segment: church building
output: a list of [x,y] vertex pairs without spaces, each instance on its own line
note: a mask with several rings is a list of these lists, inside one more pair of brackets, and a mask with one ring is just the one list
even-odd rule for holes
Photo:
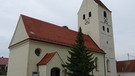
[[[8,71],[7,76],[68,76],[66,73],[67,69],[61,66],[67,61],[67,56],[69,56],[68,50],[69,51],[71,46],[75,43],[76,37],[78,32],[70,29],[66,27],[63,27],[47,22],[27,16],[23,15],[20,15],[17,26],[9,46],[10,52],[8,66]],[[89,48],[92,52],[95,58],[95,64],[97,67],[93,70],[92,74],[95,76],[117,76],[116,71],[116,67],[115,54],[114,47],[113,30],[111,12],[100,0],[83,0],[82,4],[78,12],[78,28],[80,27],[82,28],[83,36],[85,40],[85,46]]]

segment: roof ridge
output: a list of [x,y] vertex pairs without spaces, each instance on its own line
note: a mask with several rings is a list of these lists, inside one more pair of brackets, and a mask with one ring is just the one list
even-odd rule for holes
[[[60,26],[56,24],[54,24],[50,22],[45,21],[38,19],[36,19],[36,18],[25,15],[21,14],[22,19],[23,17],[25,17],[39,21],[45,23],[47,23],[56,27],[63,28],[63,26]],[[65,28],[63,29],[69,30],[74,32],[78,32],[77,31],[70,29]],[[24,20],[25,19],[23,19],[23,20]]]

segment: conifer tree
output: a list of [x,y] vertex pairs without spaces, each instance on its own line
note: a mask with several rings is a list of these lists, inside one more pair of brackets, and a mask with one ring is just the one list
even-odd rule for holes
[[83,37],[82,31],[80,27],[79,30],[76,40],[76,42],[72,47],[71,45],[70,51],[68,51],[70,55],[71,56],[67,57],[68,63],[67,61],[65,65],[62,66],[66,67],[67,71],[68,69],[67,74],[70,76],[92,76],[94,75],[90,75],[90,71],[91,73],[95,67],[94,63],[94,59],[93,55],[89,49],[84,45],[85,41]]

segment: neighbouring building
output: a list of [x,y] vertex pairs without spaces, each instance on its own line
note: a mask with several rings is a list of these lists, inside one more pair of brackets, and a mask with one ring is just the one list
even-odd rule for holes
[[6,75],[8,66],[8,58],[6,58],[2,56],[1,58],[0,56],[0,76],[2,75]]
[[135,76],[135,60],[126,60],[122,61],[117,61],[117,70],[118,76]]
[[[68,50],[70,50],[70,46],[71,46],[75,43],[76,35],[77,37],[77,32],[64,27],[61,27],[57,25],[43,21],[30,17],[23,15],[21,15],[18,22],[17,26],[9,46],[10,51],[9,60],[9,65],[8,72],[7,76],[66,76],[66,69],[61,66],[62,63],[63,65],[66,61],[67,63]],[[97,65],[93,72],[94,76],[117,76],[116,69],[116,65],[114,48],[113,33],[113,28],[112,24],[111,11],[99,0],[83,0],[82,4],[78,13],[78,28],[81,27],[84,34],[85,44],[89,49],[91,49],[95,58],[95,65]]]

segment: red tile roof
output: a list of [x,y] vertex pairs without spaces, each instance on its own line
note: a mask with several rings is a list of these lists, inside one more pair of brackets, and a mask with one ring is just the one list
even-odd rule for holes
[[0,65],[7,65],[8,63],[8,58],[5,58],[1,57],[0,60]]
[[53,52],[51,53],[47,53],[38,64],[39,65],[46,65],[53,57],[56,53],[57,52]]
[[117,72],[135,72],[135,60],[127,60],[125,61],[117,61]]
[[[77,37],[77,32],[69,29],[58,26],[50,23],[35,19],[27,16],[21,15],[23,21],[28,35],[30,39],[32,39],[42,41],[51,43],[56,44],[57,44],[70,47],[71,46],[75,43],[76,35]],[[89,36],[84,34],[85,44],[88,48],[95,52],[102,53],[106,54],[105,53],[105,52],[99,48],[93,40]]]
[[111,12],[100,0],[93,0],[102,7],[106,9]]

